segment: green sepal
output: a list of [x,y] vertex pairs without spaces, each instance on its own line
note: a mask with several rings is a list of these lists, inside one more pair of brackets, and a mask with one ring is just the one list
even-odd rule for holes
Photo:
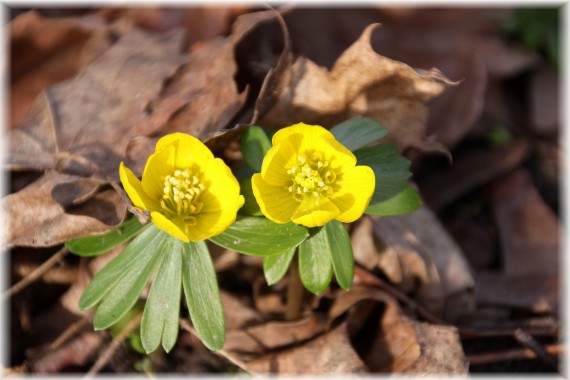
[[404,181],[412,176],[409,170],[410,163],[409,160],[399,154],[396,146],[389,144],[382,144],[357,150],[354,153],[357,158],[357,165],[367,165],[373,169],[375,176],[375,189],[371,200],[365,212],[367,214],[381,216],[391,216],[409,213],[418,209],[421,205],[421,199],[418,193]]
[[321,294],[328,286],[332,278],[333,270],[326,229],[321,227],[311,229],[311,236],[301,243],[299,247],[299,272],[301,281],[307,290],[317,295]]
[[207,247],[205,241],[194,243],[187,243],[182,245],[182,283],[191,321],[205,346],[214,351],[218,351],[223,347],[225,340],[225,323],[223,311],[215,270]]
[[176,238],[169,236],[164,248],[166,253],[152,283],[143,314],[141,324],[141,338],[142,344],[147,354],[156,350],[159,346],[161,342],[165,351],[169,352],[174,346],[178,337],[182,283],[182,248],[183,242]]
[[241,138],[241,152],[247,164],[257,172],[261,171],[262,162],[267,152],[271,147],[271,143],[265,131],[261,127],[255,126],[251,126],[246,129]]
[[376,120],[365,117],[356,117],[345,121],[331,128],[330,131],[340,143],[341,143],[347,148],[352,151],[356,150],[381,139],[389,133],[389,130],[381,126],[381,124]]
[[290,222],[283,224],[277,224],[263,217],[243,217],[238,219],[225,232],[209,239],[212,242],[222,247],[242,253],[257,256],[268,256],[280,253],[297,246],[308,237],[308,230],[304,227]]
[[65,245],[69,251],[80,256],[90,257],[91,256],[96,256],[105,253],[125,242],[141,231],[146,225],[141,224],[135,216],[131,216],[120,226],[104,234],[100,235],[79,238],[71,240],[65,243]]
[[281,253],[263,257],[263,266],[264,276],[269,286],[273,285],[277,283],[283,278],[286,273],[295,254],[296,248],[292,248]]

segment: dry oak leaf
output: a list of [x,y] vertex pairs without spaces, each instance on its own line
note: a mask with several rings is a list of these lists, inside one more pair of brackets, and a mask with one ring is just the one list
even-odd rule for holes
[[164,81],[173,75],[187,57],[179,53],[183,36],[177,30],[162,34],[146,33],[135,29],[126,34],[114,45],[74,78],[50,87],[40,95],[22,122],[11,132],[7,165],[9,169],[47,171],[39,180],[4,199],[3,207],[10,222],[6,242],[7,246],[32,246],[39,247],[55,245],[72,238],[104,232],[122,223],[128,203],[115,191],[105,188],[105,184],[118,179],[118,164],[123,160],[127,143],[133,136],[150,134],[164,122],[173,109],[156,112],[148,116],[147,105],[160,94]]
[[381,56],[374,51],[370,44],[371,34],[380,24],[372,24],[366,28],[360,38],[340,56],[330,72],[326,69],[303,57],[298,58],[288,71],[284,72],[282,78],[286,85],[279,86],[281,92],[277,101],[260,119],[258,124],[268,127],[278,128],[301,121],[311,124],[333,125],[356,115],[370,116],[381,121],[391,132],[388,138],[402,149],[415,148],[426,151],[448,152],[444,146],[425,137],[425,126],[428,114],[427,101],[441,93],[445,88],[453,83],[437,70],[420,73],[403,63]]

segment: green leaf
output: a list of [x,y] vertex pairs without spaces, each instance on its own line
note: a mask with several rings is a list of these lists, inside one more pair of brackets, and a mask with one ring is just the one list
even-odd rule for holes
[[405,180],[411,176],[409,169],[410,162],[404,157],[399,154],[396,146],[388,144],[383,144],[357,150],[354,153],[357,158],[358,165],[365,165],[369,166],[373,169],[375,176],[375,190],[369,205],[365,213],[371,215],[387,216],[398,215],[412,212],[421,206],[421,199],[419,195],[413,188],[406,184]]
[[251,126],[246,129],[241,138],[241,152],[246,162],[257,172],[261,171],[262,162],[267,152],[271,147],[271,143],[267,135],[263,129],[257,126]]
[[287,250],[295,247],[307,238],[308,232],[306,228],[295,224],[291,222],[284,224],[277,224],[263,217],[245,217],[237,219],[235,223],[225,232],[209,239],[209,240],[222,247],[242,253],[257,256],[268,256],[283,252]]
[[330,252],[330,248],[327,237],[327,233],[325,227],[311,230],[311,236],[304,241],[299,247],[299,267],[300,277],[303,284],[309,291],[317,295],[321,294],[328,286],[332,278],[333,271]]
[[348,290],[352,286],[354,275],[354,257],[350,237],[343,224],[337,220],[333,220],[322,227],[325,231],[333,268],[337,281],[342,289]]
[[91,308],[101,301],[104,296],[109,293],[125,274],[131,271],[136,267],[152,258],[156,250],[163,239],[163,233],[151,224],[147,228],[130,243],[121,253],[121,254],[107,264],[92,280],[82,295],[79,302],[79,306],[83,311]]
[[348,120],[331,128],[330,132],[335,136],[335,138],[351,151],[361,148],[386,136],[389,132],[389,130],[381,126],[378,121],[370,118],[365,118],[357,117]]
[[[119,320],[136,302],[142,291],[148,282],[153,272],[165,253],[164,244],[169,235],[152,225],[147,231],[153,238],[135,239],[120,256],[125,255],[131,258],[127,265],[120,267],[114,260],[110,263],[111,269],[101,275],[102,283],[112,274],[119,279],[105,292],[95,314],[93,323],[96,330],[101,330],[107,328]],[[86,291],[87,296],[90,286],[99,287],[101,282],[97,281],[97,275]],[[83,296],[79,303],[82,307]],[[135,254],[130,253],[134,250]]]
[[239,180],[240,188],[240,192],[244,197],[244,205],[240,208],[239,213],[242,214],[252,216],[252,215],[257,216],[263,215],[257,202],[254,195],[252,187],[251,177]]
[[279,282],[283,277],[286,273],[290,265],[292,259],[295,253],[295,248],[292,248],[281,253],[269,256],[263,257],[263,269],[265,278],[267,282],[270,286],[275,284]]
[[141,334],[142,344],[147,354],[156,350],[161,342],[165,351],[168,352],[173,348],[178,336],[179,326],[181,292],[182,282],[182,248],[183,242],[169,235],[164,248],[166,253],[153,282],[146,303],[141,324]]
[[67,242],[65,244],[69,251],[75,254],[86,257],[99,255],[108,251],[125,242],[139,232],[145,225],[142,225],[134,215],[125,221],[121,226],[109,232],[102,235],[93,236],[74,239]]
[[207,247],[204,241],[194,243],[189,243],[183,244],[182,255],[183,264],[182,269],[182,280],[185,296],[189,311],[191,320],[198,334],[204,343],[210,350],[217,351],[223,347],[225,340],[225,324],[223,310],[217,282],[216,275]]

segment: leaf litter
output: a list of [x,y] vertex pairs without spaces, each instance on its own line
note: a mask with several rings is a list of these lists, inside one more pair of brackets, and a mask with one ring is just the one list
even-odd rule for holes
[[[45,38],[34,27],[53,25],[70,39],[66,50],[58,50],[63,37],[54,37],[45,54],[51,58],[17,65],[20,77],[10,93],[15,111],[7,164],[14,177],[38,171],[40,177],[2,200],[9,220],[8,247],[52,247],[74,237],[104,232],[122,222],[128,206],[115,185],[117,164],[123,159],[141,175],[140,163],[160,136],[175,131],[190,133],[206,141],[217,152],[224,156],[250,122],[275,129],[301,121],[330,126],[359,114],[380,119],[401,151],[408,152],[418,170],[417,183],[429,206],[399,218],[364,218],[350,230],[357,264],[355,284],[349,293],[333,287],[317,298],[307,296],[302,319],[291,323],[280,319],[285,289],[282,282],[270,287],[263,282],[260,261],[221,251],[218,269],[228,329],[227,342],[219,357],[210,353],[183,330],[170,360],[149,356],[150,366],[162,371],[226,371],[232,367],[256,374],[397,373],[419,375],[463,374],[507,357],[529,358],[515,351],[495,352],[485,345],[487,337],[515,336],[512,325],[528,329],[551,351],[547,338],[555,336],[558,301],[557,253],[559,224],[557,217],[542,199],[544,187],[535,185],[536,177],[551,179],[560,152],[548,156],[550,166],[529,166],[527,157],[537,148],[524,136],[507,150],[476,154],[457,161],[457,169],[439,165],[433,179],[423,173],[434,168],[428,153],[462,153],[456,148],[473,137],[480,138],[491,128],[482,121],[512,120],[506,127],[516,134],[521,112],[511,100],[500,110],[489,100],[489,87],[504,100],[513,94],[507,83],[521,73],[534,73],[532,87],[546,96],[534,95],[530,126],[541,136],[554,136],[557,121],[546,117],[553,102],[540,102],[551,96],[555,75],[536,66],[538,57],[504,41],[494,28],[509,12],[479,10],[476,17],[463,10],[429,10],[429,23],[418,10],[375,10],[376,14],[351,11],[353,25],[338,23],[340,10],[327,10],[315,23],[345,32],[346,51],[333,44],[322,44],[320,52],[300,56],[296,50],[306,30],[297,22],[311,13],[300,8],[283,12],[285,25],[275,11],[256,12],[224,8],[178,13],[167,9],[100,11],[66,19],[41,17],[33,12],[25,12],[10,23],[34,26],[20,29],[31,40]],[[32,325],[44,342],[27,352],[30,372],[54,373],[92,366],[98,353],[110,350],[108,334],[81,325],[66,336],[65,326],[55,323],[62,312],[79,324],[85,316],[74,307],[73,298],[92,275],[82,258],[79,281],[44,306]],[[447,232],[450,213],[472,227],[474,211],[492,249],[477,267]],[[244,66],[240,48],[252,35],[267,44],[270,38],[262,32],[272,25],[282,32],[274,36],[282,50],[274,54],[256,54],[264,75],[246,76],[253,66]],[[127,343],[118,359],[102,363],[110,370],[133,370],[137,357]],[[462,214],[453,207],[480,193],[489,207]],[[468,41],[476,41],[472,54],[464,47],[453,53],[454,60],[441,53],[442,43],[469,47]],[[195,35],[191,21],[212,16],[212,28]],[[48,73],[63,60],[68,66],[57,77]],[[47,354],[44,347],[58,337],[67,338]],[[17,93],[29,83],[37,97]],[[90,261],[100,269],[111,254]],[[192,366],[177,358],[192,351]],[[463,20],[455,36],[444,30],[456,25]],[[23,309],[20,328],[30,325]],[[480,343],[488,356],[473,354]],[[229,36],[221,35],[235,18]],[[546,262],[534,262],[546,252]],[[79,265],[67,257],[64,265]],[[237,163],[241,157],[233,155],[229,162]],[[19,336],[31,337],[25,328]],[[328,59],[331,69],[320,66]],[[536,224],[537,214],[546,224]],[[419,37],[422,43],[405,42]],[[392,42],[399,35],[400,45]]]

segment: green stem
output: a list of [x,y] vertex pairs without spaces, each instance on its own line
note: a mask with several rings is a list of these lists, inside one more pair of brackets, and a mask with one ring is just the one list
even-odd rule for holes
[[285,316],[285,320],[289,321],[298,320],[301,314],[301,309],[304,291],[303,283],[301,283],[300,278],[296,257],[294,257],[291,263],[289,271],[289,279],[288,288],[286,309]]

